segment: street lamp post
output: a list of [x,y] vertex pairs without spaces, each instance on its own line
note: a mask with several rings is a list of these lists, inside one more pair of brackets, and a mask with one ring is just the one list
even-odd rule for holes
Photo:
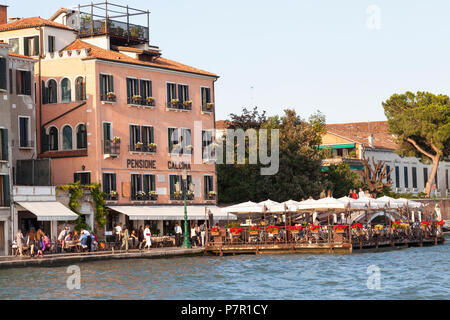
[[182,248],[191,248],[191,244],[189,240],[189,232],[187,214],[187,187],[188,189],[187,182],[187,174],[186,170],[183,170],[182,175],[182,190],[184,201],[184,238],[182,246]]

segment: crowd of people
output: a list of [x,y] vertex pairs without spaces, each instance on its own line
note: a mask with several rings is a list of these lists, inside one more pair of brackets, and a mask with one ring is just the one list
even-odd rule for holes
[[20,229],[19,229],[16,234],[15,238],[12,245],[13,250],[15,250],[17,255],[23,256],[25,250],[29,251],[31,257],[42,257],[44,252],[50,250],[51,246],[51,242],[49,237],[40,229],[37,230],[37,233],[35,230],[31,230],[25,237]]
[[[349,198],[356,199],[354,200],[361,198],[376,198],[376,195],[371,193],[367,190],[364,191],[362,188],[359,188],[359,192],[355,189],[350,189],[348,194],[347,197]],[[319,197],[320,199],[333,196],[333,193],[331,189],[327,190],[323,189]],[[306,200],[303,197],[302,201]],[[309,197],[309,199],[314,199],[311,197]]]

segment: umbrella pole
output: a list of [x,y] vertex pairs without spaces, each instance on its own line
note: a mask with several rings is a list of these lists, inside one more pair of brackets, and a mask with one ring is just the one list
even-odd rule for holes
[[330,223],[330,211],[328,208],[328,228],[327,226],[328,234],[328,244],[332,243],[331,242],[331,238]]

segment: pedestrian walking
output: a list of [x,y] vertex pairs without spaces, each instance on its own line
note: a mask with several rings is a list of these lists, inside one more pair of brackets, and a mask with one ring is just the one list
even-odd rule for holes
[[23,235],[20,229],[17,232],[16,237],[16,241],[17,249],[19,253],[20,256],[23,256]]
[[182,234],[182,230],[181,226],[177,223],[176,222],[175,229],[175,235],[176,245],[177,247],[181,246],[182,242],[181,240]]
[[151,235],[150,226],[148,225],[146,225],[144,232],[144,242],[145,240],[144,250],[147,246],[148,250],[149,250],[151,246]]
[[122,244],[120,250],[125,246],[126,251],[128,254],[129,245],[128,240],[129,242],[129,233],[127,227],[124,225],[122,232],[121,239],[122,237]]

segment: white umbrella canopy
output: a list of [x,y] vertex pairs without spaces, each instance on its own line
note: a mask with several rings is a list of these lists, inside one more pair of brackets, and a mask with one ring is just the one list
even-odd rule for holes
[[352,209],[364,209],[368,208],[368,202],[364,201],[359,201],[356,199],[350,198],[346,196],[338,199],[336,199],[344,203],[345,203],[346,207],[348,206]]
[[404,206],[404,204],[397,201],[398,200],[387,196],[384,196],[382,197],[373,200],[377,201],[375,202],[381,205],[382,203],[383,207],[384,208],[399,208]]
[[294,212],[296,211],[299,204],[299,202],[293,200],[289,200],[277,205],[270,207],[270,212],[282,212],[286,211],[290,212]]
[[222,208],[221,211],[225,213],[262,213],[264,210],[264,206],[258,204],[254,202],[249,201],[242,203],[238,204],[227,207]]
[[422,208],[423,206],[423,204],[419,202],[418,202],[403,198],[398,198],[400,199],[394,199],[394,200],[396,204],[400,204],[404,207],[413,208]]
[[279,206],[282,204],[280,203],[269,199],[265,201],[263,201],[258,203],[258,205],[266,207],[268,211],[270,211],[277,206]]
[[326,197],[328,198],[323,198],[319,200],[317,200],[310,204],[301,202],[299,205],[299,209],[310,209],[314,210],[327,209],[345,209],[347,205],[343,202],[331,197]]

